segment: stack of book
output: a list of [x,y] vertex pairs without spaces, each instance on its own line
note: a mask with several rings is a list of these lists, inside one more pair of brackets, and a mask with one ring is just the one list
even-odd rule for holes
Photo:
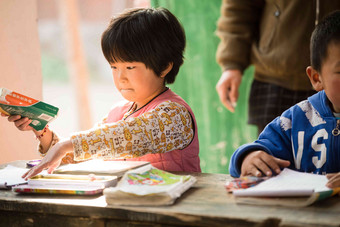
[[104,192],[107,204],[112,205],[124,205],[145,206],[149,206],[170,205],[186,191],[196,182],[196,178],[190,175],[177,175],[155,168],[149,165],[126,172],[116,187],[110,187],[105,189]]

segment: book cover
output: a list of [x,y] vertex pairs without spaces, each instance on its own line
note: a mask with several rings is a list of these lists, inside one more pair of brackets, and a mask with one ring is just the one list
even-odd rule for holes
[[115,188],[110,187],[105,189],[103,193],[104,193],[106,201],[109,205],[124,205],[147,206],[170,205],[196,182],[196,178],[189,175],[177,175],[155,168],[149,165],[126,172],[123,177]]
[[48,194],[69,195],[94,195],[102,193],[104,189],[103,187],[93,186],[62,186],[60,185],[56,186],[40,185],[30,185],[26,184],[28,185],[22,185],[11,188],[14,192],[22,194]]
[[12,187],[12,191],[19,193],[60,194],[88,195],[91,195],[101,193],[105,187],[114,187],[117,183],[117,176],[98,176],[93,174],[87,175],[76,175],[54,174],[41,174],[36,176],[29,179],[26,185],[20,185]]
[[27,117],[33,121],[29,125],[35,129],[35,130],[39,131],[45,128],[46,124],[50,122],[56,118],[58,114],[59,109],[56,107],[41,101],[32,98],[5,88],[0,88],[0,112],[1,112],[7,115],[20,115],[24,117]]

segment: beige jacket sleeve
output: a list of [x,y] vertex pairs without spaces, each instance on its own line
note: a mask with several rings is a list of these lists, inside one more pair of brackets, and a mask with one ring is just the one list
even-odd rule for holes
[[251,49],[252,42],[257,39],[259,23],[261,16],[264,1],[260,0],[223,0],[221,7],[221,15],[217,23],[217,29],[216,33],[220,40],[216,55],[216,59],[223,71],[230,69],[238,69],[242,71],[249,66]]

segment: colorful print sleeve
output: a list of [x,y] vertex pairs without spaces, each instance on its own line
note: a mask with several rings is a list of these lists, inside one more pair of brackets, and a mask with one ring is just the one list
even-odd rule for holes
[[193,122],[189,111],[181,105],[175,102],[167,101],[157,106],[156,108],[137,117],[133,117],[113,123],[103,124],[90,130],[74,134],[71,138],[73,144],[75,160],[85,160],[91,158],[132,158],[142,156],[151,153],[163,153],[178,149],[182,149],[189,145],[192,140],[194,135]]

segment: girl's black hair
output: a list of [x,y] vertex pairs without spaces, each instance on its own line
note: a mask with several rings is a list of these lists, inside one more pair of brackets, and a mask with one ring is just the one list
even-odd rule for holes
[[116,18],[112,19],[108,27],[104,32],[101,40],[102,50],[105,57],[109,63],[114,63],[119,61],[124,62],[143,62],[147,68],[152,69],[159,77],[163,71],[167,68],[170,63],[174,63],[172,68],[165,78],[165,83],[169,84],[173,83],[181,65],[183,64],[183,54],[185,47],[185,33],[180,23],[172,13],[166,9],[162,8],[148,8],[146,9],[135,9],[127,11]]

